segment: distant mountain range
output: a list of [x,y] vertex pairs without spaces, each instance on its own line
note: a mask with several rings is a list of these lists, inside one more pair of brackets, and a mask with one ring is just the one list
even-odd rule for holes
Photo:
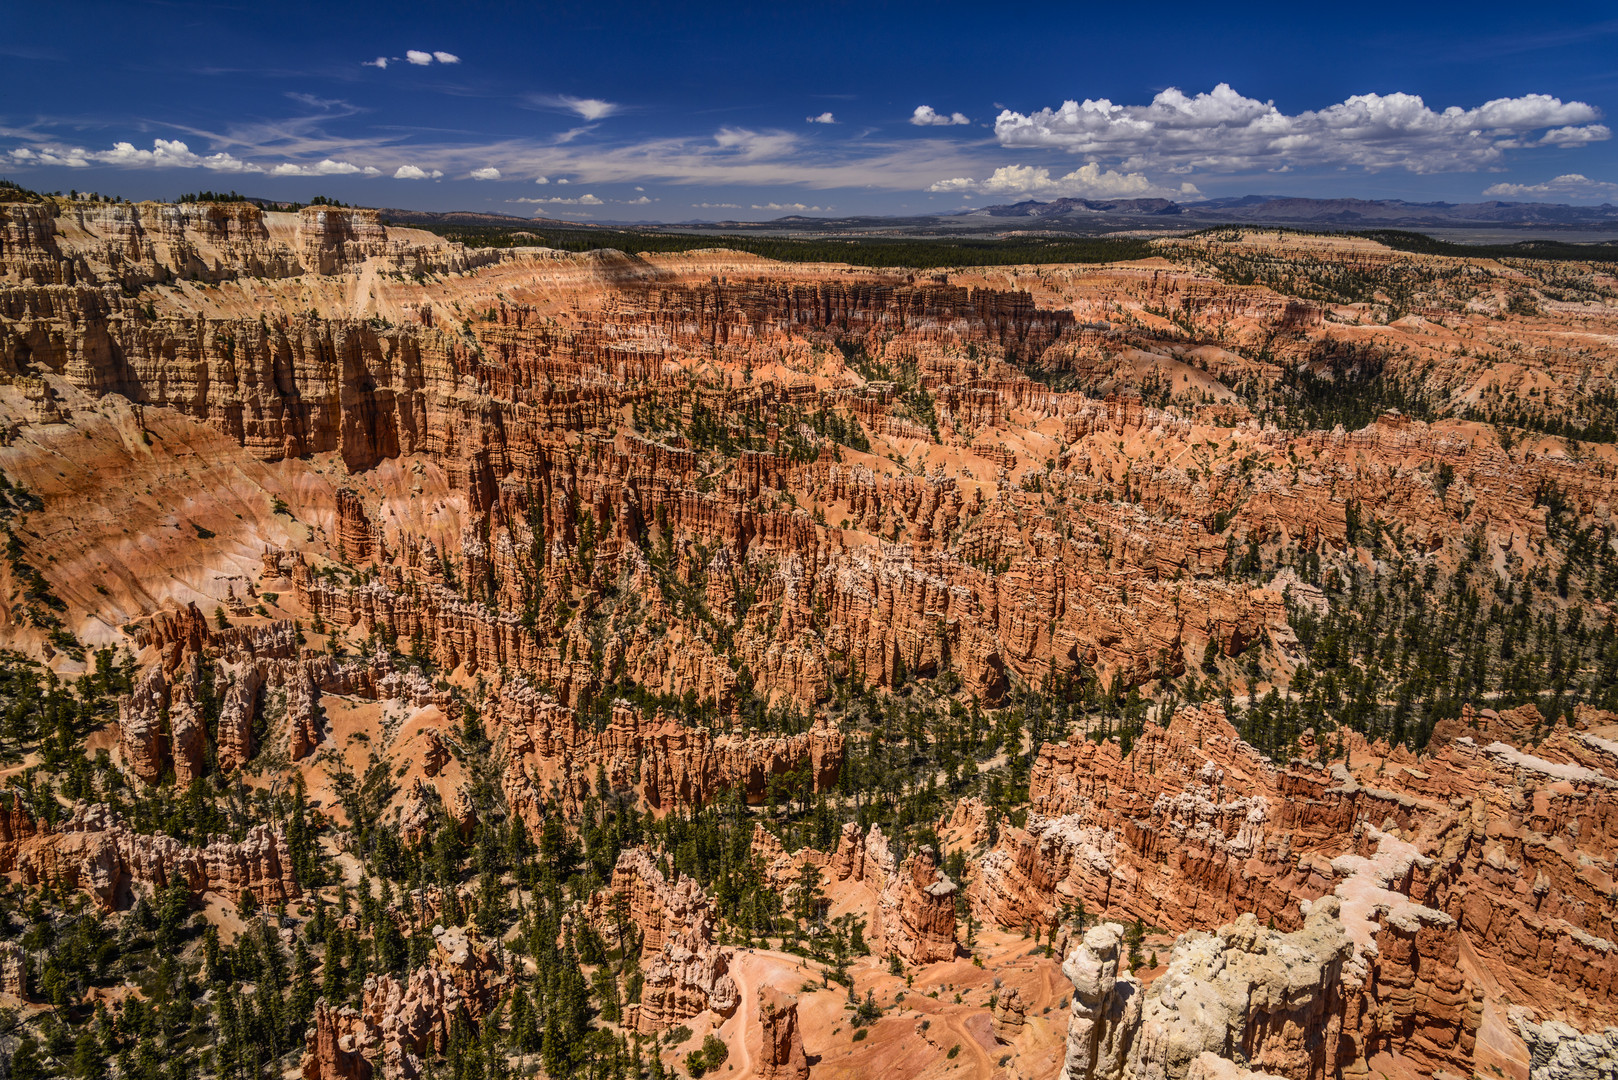
[[954,216],[974,218],[1029,218],[1052,224],[1051,219],[1072,219],[1089,223],[1104,218],[1178,219],[1186,223],[1288,224],[1301,226],[1362,228],[1533,225],[1598,226],[1618,223],[1618,208],[1609,203],[1596,206],[1493,201],[1478,203],[1414,203],[1401,200],[1319,199],[1291,197],[1247,196],[1181,203],[1165,199],[1102,200],[1063,198],[1048,202],[1028,201],[957,212]]

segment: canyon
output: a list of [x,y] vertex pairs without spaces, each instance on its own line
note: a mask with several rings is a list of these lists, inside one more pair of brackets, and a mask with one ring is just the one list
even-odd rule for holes
[[[266,918],[325,988],[294,1040],[304,1078],[415,1077],[470,1052],[563,1073],[563,1030],[624,1066],[794,1079],[864,1075],[1105,1078],[1587,1075],[1618,1020],[1618,723],[1612,420],[1618,288],[1609,266],[1415,256],[1360,238],[1245,231],[1162,240],[1137,263],[912,269],[771,261],[718,248],[673,255],[466,247],[361,209],[49,200],[0,204],[0,619],[7,651],[40,689],[5,693],[9,717],[70,686],[55,729],[4,738],[0,874],[57,898],[81,892],[110,920],[173,892],[233,949]],[[39,1015],[37,943],[0,958],[0,994]],[[1458,643],[1439,668],[1419,651],[1441,629]]]

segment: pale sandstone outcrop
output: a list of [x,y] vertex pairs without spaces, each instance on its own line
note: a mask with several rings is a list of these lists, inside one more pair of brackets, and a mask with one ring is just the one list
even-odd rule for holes
[[1602,1080],[1618,1075],[1618,1027],[1608,1027],[1603,1030],[1583,1033],[1565,1023],[1553,1020],[1538,1024],[1523,1015],[1515,1015],[1515,1024],[1530,1053],[1530,1075],[1533,1080]]
[[27,955],[21,944],[14,942],[0,942],[0,993],[19,1000],[26,999],[28,992],[28,981],[27,977],[28,963]]
[[[1192,932],[1178,938],[1164,973],[1144,992],[1132,977],[1118,974],[1123,928],[1111,923],[1093,928],[1063,966],[1075,986],[1064,1080],[1182,1080],[1198,1067],[1206,1075],[1213,1066],[1195,1064],[1204,1053],[1293,1080],[1311,1080],[1365,1070],[1367,1060],[1381,1051],[1394,1054],[1429,1072],[1463,1068],[1470,1059],[1478,1014],[1461,1009],[1462,1040],[1444,1030],[1424,1031],[1436,1010],[1412,1006],[1412,971],[1433,978],[1442,958],[1422,962],[1389,947],[1404,934],[1416,937],[1427,927],[1453,931],[1446,917],[1408,903],[1390,910],[1356,890],[1346,904],[1332,896],[1312,903],[1302,928],[1289,934],[1265,928],[1250,913],[1214,933]],[[1377,921],[1362,929],[1358,921],[1369,917]]]
[[1091,928],[1063,964],[1063,971],[1074,985],[1062,1080],[1111,1080],[1122,1077],[1135,1032],[1139,1028],[1142,1007],[1140,983],[1129,972],[1121,970],[1123,930],[1115,924],[1102,924]]
[[1229,1060],[1208,1052],[1202,1052],[1194,1059],[1186,1075],[1186,1080],[1286,1080],[1274,1074],[1247,1069]]

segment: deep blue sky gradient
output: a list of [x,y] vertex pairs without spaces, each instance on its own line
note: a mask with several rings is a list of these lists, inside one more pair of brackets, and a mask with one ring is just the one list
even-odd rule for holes
[[[1191,5],[725,4],[228,4],[148,2],[0,4],[0,173],[32,187],[93,189],[134,198],[167,198],[201,187],[304,200],[316,192],[364,204],[614,219],[772,218],[799,204],[837,213],[932,211],[1008,200],[997,195],[928,192],[930,181],[1024,164],[1066,173],[1091,159],[1056,149],[1000,146],[992,124],[1001,106],[1025,113],[1090,97],[1143,106],[1165,87],[1203,93],[1221,82],[1290,114],[1329,106],[1357,93],[1415,93],[1434,110],[1535,93],[1591,104],[1610,125],[1618,114],[1618,7],[1610,4]],[[1602,184],[1618,183],[1618,140],[1573,147],[1529,146],[1508,151],[1495,169],[1429,173],[1335,165],[1308,168],[1168,171],[1148,165],[1101,164],[1175,187],[1188,180],[1205,196],[1262,193],[1473,201],[1498,182],[1533,185],[1574,172],[1593,182],[1581,202],[1604,201]],[[9,153],[22,148],[105,152],[121,140],[148,151],[156,139],[183,141],[194,154],[228,153],[263,169],[331,160],[379,170],[380,175],[277,176],[146,165],[44,166]],[[376,56],[403,57],[407,48],[456,54],[459,64],[362,66]],[[971,125],[924,128],[906,122],[918,104],[971,117]],[[591,124],[559,98],[611,101],[619,109]],[[393,179],[409,164],[444,173],[438,180]],[[598,203],[516,203],[517,198],[577,198],[588,193]],[[470,171],[493,165],[501,180],[472,181]],[[670,155],[702,161],[700,171],[666,164]],[[829,110],[836,124],[805,122]],[[736,145],[715,149],[726,130]]]

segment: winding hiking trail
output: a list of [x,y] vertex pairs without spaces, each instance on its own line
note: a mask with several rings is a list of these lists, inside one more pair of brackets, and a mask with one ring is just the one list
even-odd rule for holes
[[730,974],[738,990],[740,1002],[734,1022],[739,1023],[739,1028],[734,1034],[741,1058],[735,1080],[745,1080],[753,1073],[753,1059],[749,1044],[753,1023],[753,1014],[756,1010],[756,990],[748,970],[750,964],[744,959],[742,963],[734,964]]
[[986,1080],[993,1075],[995,1065],[976,1037],[967,1030],[963,1021],[967,1014],[957,1011],[939,1013],[949,1028],[959,1038],[962,1048],[971,1052],[976,1060],[979,1071],[975,1075],[980,1076]]

